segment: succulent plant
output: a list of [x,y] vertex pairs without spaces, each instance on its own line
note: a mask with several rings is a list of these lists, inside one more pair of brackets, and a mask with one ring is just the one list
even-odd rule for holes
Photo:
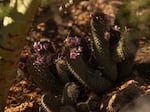
[[65,83],[69,82],[70,79],[69,78],[70,72],[64,60],[60,58],[59,58],[55,60],[56,68],[57,69],[58,75],[64,84],[67,84]]
[[150,9],[149,7],[150,1],[134,0],[130,1],[128,0],[124,2],[123,3],[123,4],[119,6],[119,9],[116,15],[115,25],[116,24],[118,24],[120,27],[120,32],[121,38],[116,49],[118,53],[115,54],[121,55],[119,57],[122,61],[119,62],[118,65],[119,74],[123,74],[118,77],[125,77],[131,70],[133,66],[133,60],[138,47],[138,45],[137,43],[140,38],[144,37],[148,39],[149,39],[149,37],[150,31],[149,33],[150,25],[149,27],[150,21],[149,23],[150,15]]
[[41,102],[44,108],[47,112],[52,112],[50,111],[55,112],[60,112],[61,104],[58,98],[55,97],[54,94],[48,93],[44,93],[46,94],[42,95],[41,100]]
[[109,40],[105,39],[105,33],[107,24],[106,23],[105,15],[101,13],[94,13],[91,19],[91,25],[90,23],[92,35],[90,39],[91,40],[93,41],[93,51],[90,51],[92,55],[93,52],[96,62],[97,60],[97,64],[96,67],[90,67],[88,61],[87,55],[87,51],[81,50],[79,50],[79,48],[86,49],[87,45],[87,43],[83,42],[81,42],[82,39],[75,37],[73,37],[67,38],[66,43],[66,49],[69,55],[66,56],[66,62],[68,67],[74,76],[85,86],[92,90],[96,91],[97,93],[101,93],[106,91],[106,90],[110,89],[113,84],[112,84],[117,78],[117,68],[116,64],[111,57],[109,47]]
[[[43,41],[35,42],[33,46],[33,54],[29,56],[26,60],[19,63],[19,67],[23,70],[29,75],[26,76],[32,76],[32,80],[40,87],[54,96],[59,94],[61,97],[59,101],[60,106],[74,106],[76,110],[82,111],[82,105],[85,110],[93,109],[96,108],[90,105],[95,105],[94,100],[90,102],[78,102],[78,97],[80,90],[78,87],[82,84],[85,87],[99,94],[105,92],[111,88],[114,84],[118,78],[123,78],[127,76],[131,69],[133,64],[134,52],[134,47],[131,47],[134,45],[128,36],[128,31],[124,31],[124,34],[120,33],[120,28],[116,25],[112,26],[108,24],[108,16],[100,12],[97,12],[92,14],[90,22],[92,36],[87,37],[83,38],[76,36],[70,37],[69,35],[64,41],[64,45],[59,53],[55,53],[54,49],[52,48],[51,43],[47,41]],[[126,35],[126,37],[121,37]],[[70,78],[73,76],[75,78]],[[47,100],[44,101],[47,102]]]
[[23,70],[25,73],[28,79],[33,82],[39,87],[43,89],[43,90],[48,92],[49,91],[54,94],[57,94],[61,92],[63,88],[62,88],[64,84],[58,76],[56,68],[54,63],[55,53],[53,48],[50,42],[46,41],[40,41],[38,42],[34,42],[33,47],[32,54],[27,57],[24,58],[20,60],[19,64],[19,68]]
[[91,29],[92,35],[92,37],[91,37],[93,41],[94,45],[93,44],[94,48],[94,51],[93,51],[97,61],[98,61],[99,65],[103,67],[104,67],[103,72],[106,77],[111,81],[115,81],[117,78],[117,69],[116,64],[112,59],[110,53],[111,55],[109,48],[110,47],[109,42],[105,37],[105,33],[107,29],[107,15],[106,15],[102,13],[95,13],[92,18],[90,22]]
[[66,84],[64,88],[62,96],[62,100],[61,101],[63,105],[73,105],[77,103],[78,96],[79,94],[79,90],[77,85],[73,82],[70,82]]

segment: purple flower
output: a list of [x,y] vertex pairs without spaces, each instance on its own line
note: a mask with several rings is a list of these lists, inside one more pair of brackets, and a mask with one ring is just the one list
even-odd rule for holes
[[75,36],[74,39],[75,37],[75,42],[79,45],[81,41],[81,39],[79,37]]
[[77,51],[79,53],[83,52],[82,51],[82,47],[80,46],[78,46]]
[[37,57],[35,63],[38,64],[42,64],[43,62],[43,57]]
[[126,32],[130,31],[130,28],[126,26],[125,25],[124,29]]
[[80,44],[81,40],[79,37],[75,36],[76,37],[71,37],[70,42],[71,47],[74,47]]
[[77,55],[77,53],[75,52],[70,52],[70,59],[76,59]]
[[21,62],[19,62],[18,65],[21,70],[24,70],[25,66],[25,63]]
[[[76,36],[74,37],[66,38],[64,42],[66,43],[64,44],[68,44],[70,49],[70,55],[69,53],[70,59],[76,59],[77,56],[80,55],[81,51],[82,53],[82,48],[83,47],[79,46],[81,42],[81,38],[80,38]],[[60,55],[60,56],[64,56],[64,55],[66,51],[66,47],[64,47],[61,52]]]
[[35,51],[41,51],[43,47],[40,42],[34,42],[33,49],[34,47]]
[[95,17],[98,21],[99,17],[98,16]]
[[81,54],[82,50],[82,48],[83,47],[79,46],[78,47],[71,50],[70,53],[70,59],[76,59],[77,56]]
[[111,28],[115,31],[120,31],[120,27],[117,25],[116,25]]
[[84,38],[87,43],[88,43],[92,40],[88,37],[90,36],[87,36]]
[[90,13],[89,17],[91,18],[94,17],[94,13]]
[[68,36],[64,41],[65,44],[71,46],[69,47],[74,47],[80,44],[81,40],[79,37],[75,36],[76,37],[72,37],[68,38]]
[[48,43],[44,43],[43,45],[43,49],[47,50],[49,46],[49,44]]

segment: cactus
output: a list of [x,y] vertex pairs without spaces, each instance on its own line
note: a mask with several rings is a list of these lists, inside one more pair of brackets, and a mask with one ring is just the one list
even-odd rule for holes
[[[20,62],[20,68],[27,72],[27,76],[33,74],[33,81],[42,88],[55,94],[57,93],[54,88],[61,88],[59,92],[62,92],[63,87],[66,83],[70,82],[70,72],[75,76],[77,80],[83,84],[86,87],[99,93],[105,92],[107,90],[111,88],[118,77],[121,78],[125,77],[131,69],[133,65],[133,59],[136,51],[136,47],[134,47],[136,39],[145,35],[148,39],[149,33],[149,1],[133,0],[129,2],[127,0],[119,9],[118,13],[116,16],[116,22],[121,28],[121,32],[109,32],[110,36],[110,39],[106,38],[105,34],[107,30],[107,15],[100,13],[95,13],[92,17],[90,23],[92,36],[89,38],[93,41],[92,46],[93,46],[92,51],[88,52],[89,49],[86,43],[81,40],[81,43],[74,46],[75,47],[69,46],[71,45],[66,46],[66,56],[64,60],[60,60],[56,59],[53,67],[48,64],[44,58],[48,58],[48,54],[44,52],[39,53],[43,57],[31,57],[25,61],[25,64]],[[17,1],[12,8],[7,8],[9,9],[3,7],[4,13],[0,17],[0,21],[4,16],[8,15],[12,18],[4,17],[4,26],[1,26],[0,37],[1,38],[0,45],[0,89],[3,90],[0,94],[0,111],[2,111],[7,93],[10,86],[15,75],[17,63],[18,58],[16,58],[20,52],[21,49],[17,49],[23,47],[25,37],[25,33],[29,30],[30,24],[25,24],[31,21],[41,1],[36,1],[29,0],[29,7],[26,7],[23,12],[18,11],[17,5],[21,3],[19,0],[15,0]],[[39,81],[43,78],[43,85],[39,85]],[[128,31],[122,30],[125,25]],[[37,65],[41,62],[42,59],[45,62],[40,65]],[[5,74],[12,80],[8,80],[5,75]],[[6,21],[9,19],[13,20],[10,22]],[[11,69],[8,73],[8,66]],[[94,59],[89,61],[90,57]],[[93,60],[98,62],[99,63],[94,63]],[[47,84],[50,84],[48,89]],[[36,50],[40,50],[40,45],[39,48]],[[116,36],[111,35],[112,33]],[[56,68],[54,67],[56,63]],[[70,42],[70,38],[68,42]],[[40,72],[37,70],[41,70]],[[56,87],[52,86],[55,85]]]
[[[79,52],[78,49],[80,46],[82,49],[86,49],[87,45],[82,40],[82,43],[77,41],[77,38],[76,41],[79,43],[74,43],[71,41],[76,39],[69,38],[71,39],[67,40],[70,41],[69,46],[68,48],[67,46],[68,51],[67,51],[70,55],[66,56],[66,62],[68,66],[68,67],[74,76],[85,86],[99,93],[105,92],[107,90],[112,87],[113,83],[117,78],[117,67],[115,61],[112,59],[110,51],[109,40],[105,39],[104,34],[106,30],[106,15],[105,15],[102,13],[94,13],[96,14],[92,15],[91,21],[90,23],[92,35],[91,40],[93,40],[93,49],[94,55],[96,59],[94,60],[98,61],[98,64],[96,68],[88,66],[89,65],[87,62],[87,51]],[[105,69],[97,69],[102,66]],[[71,55],[74,55],[76,57],[71,57]],[[72,45],[74,44],[78,44],[76,45]],[[78,37],[73,37],[76,38]]]
[[117,69],[115,61],[114,63],[113,61],[111,57],[110,58],[109,45],[109,41],[106,39],[105,38],[104,33],[106,32],[106,28],[107,22],[106,15],[102,13],[95,13],[92,18],[90,22],[91,29],[92,35],[92,39],[94,43],[94,54],[96,58],[96,59],[100,65],[104,67],[104,68],[103,72],[106,77],[112,81],[115,81],[117,78]]
[[84,102],[80,102],[76,104],[76,109],[77,107],[78,112],[84,112],[97,111],[95,112],[99,111],[99,107],[98,100],[97,102],[94,96],[90,95],[86,101]]
[[89,112],[89,107],[87,103],[88,102],[79,102],[76,107],[77,107],[78,112]]
[[70,82],[66,84],[63,91],[62,97],[62,101],[61,101],[63,105],[73,105],[77,103],[78,96],[79,94],[79,90],[77,85],[73,82]]
[[[124,31],[124,35],[120,34],[119,27],[115,26],[108,26],[111,27],[111,31],[107,31],[108,24],[107,15],[97,12],[93,14],[90,22],[92,37],[90,38],[93,42],[93,51],[90,51],[94,53],[95,60],[99,63],[95,66],[97,67],[89,66],[92,62],[88,63],[89,55],[90,53],[86,51],[82,51],[84,50],[83,49],[87,49],[87,43],[85,43],[80,39],[76,37],[71,37],[66,39],[66,51],[68,55],[66,55],[66,62],[68,67],[74,76],[85,86],[97,92],[97,93],[101,93],[104,92],[112,87],[114,82],[119,78],[123,78],[127,76],[131,70],[133,66],[133,61],[136,50],[136,46],[130,38],[128,38],[129,36],[128,37],[129,32],[128,31]],[[105,32],[109,32],[110,37],[109,38],[109,39],[105,37]],[[77,50],[80,48],[81,50]],[[103,69],[100,68],[103,67]]]
[[43,90],[47,92],[51,92],[51,94],[55,94],[56,95],[60,94],[63,88],[64,84],[63,80],[61,80],[61,77],[58,77],[57,71],[54,63],[55,53],[53,48],[50,42],[48,41],[37,41],[39,42],[34,42],[33,49],[30,50],[34,52],[33,53],[27,57],[25,57],[25,61],[20,60],[20,63],[24,63],[25,65],[25,66],[22,70],[22,68],[20,65],[19,67],[22,71],[23,70],[26,75],[28,79],[32,79],[31,81],[35,83],[38,87],[42,88]]
[[[82,84],[86,87],[96,92],[97,93],[101,93],[105,92],[111,88],[118,77],[121,78],[126,76],[132,67],[132,66],[134,54],[129,45],[127,45],[133,42],[129,38],[120,36],[120,32],[118,26],[110,26],[111,31],[107,31],[107,16],[102,13],[95,13],[92,17],[90,22],[91,28],[92,37],[88,38],[80,38],[76,36],[74,37],[67,37],[64,41],[64,46],[62,47],[62,51],[57,54],[54,52],[53,48],[49,48],[49,42],[35,42],[33,47],[34,49],[33,55],[30,56],[30,58],[28,57],[26,62],[27,68],[23,66],[19,68],[25,68],[24,71],[28,74],[33,76],[33,81],[40,87],[44,90],[48,91],[51,95],[58,95],[57,90],[59,90],[59,94],[62,96],[60,104],[63,106],[69,105],[72,106],[76,103],[78,103],[77,105],[80,105],[77,101],[78,97],[76,87],[77,89],[76,80],[70,78],[72,74],[81,84]],[[108,32],[110,36],[109,38],[105,38],[105,32]],[[49,62],[46,60],[49,55],[52,56],[52,53],[54,57],[51,57]],[[124,72],[125,67],[127,70],[127,72]],[[40,80],[44,80],[39,84]],[[93,40],[93,44],[91,41],[88,40]],[[96,108],[91,106],[90,108]],[[127,34],[129,32],[124,32]],[[88,109],[89,107],[85,108]]]
[[63,106],[60,110],[60,112],[77,112],[75,108],[73,106],[67,105],[68,106]]
[[60,80],[56,78],[58,77],[54,75],[58,75],[53,73],[49,70],[51,69],[45,68],[44,69],[43,65],[39,65],[33,63],[35,62],[33,60],[35,59],[29,59],[27,63],[28,63],[27,68],[29,74],[32,79],[33,82],[39,87],[43,89],[43,90],[48,92],[49,91],[54,94],[58,94],[59,92],[59,95],[62,90],[63,85]]
[[58,75],[64,84],[65,84],[70,81],[69,76],[70,72],[64,60],[60,58],[58,58],[57,60],[56,58],[55,65],[56,63],[56,68],[58,72]]
[[[87,87],[92,90],[96,91],[97,93],[101,93],[109,89],[112,85],[111,81],[108,80],[110,79],[105,78],[101,72],[101,71],[95,68],[93,68],[89,67],[84,55],[83,54],[81,48],[82,50],[82,45],[80,45],[81,40],[79,39],[81,38],[76,37],[72,37],[68,39],[69,43],[66,49],[66,51],[68,55],[66,57],[66,62],[69,69],[72,73],[77,79],[80,82],[86,87]],[[67,43],[66,44],[67,46]]]
[[60,112],[61,103],[60,102],[54,95],[55,94],[47,93],[43,95],[42,94],[41,101],[41,102],[44,108],[47,112]]
[[125,36],[126,37],[122,37],[119,42],[117,48],[116,46],[116,50],[115,54],[116,53],[115,55],[119,61],[117,64],[118,66],[118,75],[119,73],[118,79],[122,80],[123,79],[128,76],[129,76],[129,74],[132,70],[134,62],[132,61],[134,61],[134,57],[137,49],[137,46],[135,42],[135,41],[129,39],[131,38],[127,35],[128,33],[129,32],[124,32],[127,34],[123,36]]
[[121,60],[118,64],[119,79],[126,77],[131,71],[133,67],[134,62],[133,64],[134,59],[138,46],[138,40],[144,36],[145,38],[149,39],[150,31],[149,32],[150,26],[149,28],[150,21],[149,23],[150,17],[150,9],[149,7],[150,1],[134,0],[130,1],[128,0],[124,2],[123,3],[123,4],[119,6],[119,9],[116,15],[115,25],[116,24],[120,26],[120,33],[121,37],[120,41],[119,41],[116,49],[116,53]]

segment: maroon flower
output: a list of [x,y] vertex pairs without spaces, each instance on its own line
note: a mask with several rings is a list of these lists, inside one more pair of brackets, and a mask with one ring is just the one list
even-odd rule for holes
[[92,18],[94,17],[94,13],[90,13],[89,17]]
[[76,59],[77,56],[80,55],[82,51],[82,47],[80,46],[79,46],[76,48],[71,49],[70,54],[70,59]]
[[42,64],[43,62],[43,57],[38,56],[36,59],[35,63],[38,64]]
[[120,27],[117,25],[115,25],[111,28],[115,31],[120,31]]
[[19,62],[18,65],[21,70],[24,70],[25,66],[25,63],[21,62]]
[[99,17],[98,16],[95,17],[98,21]]
[[81,53],[82,51],[82,47],[80,46],[79,45],[76,52]]
[[75,52],[70,52],[70,59],[76,59],[77,55],[77,53]]
[[[70,55],[70,59],[76,59],[77,56],[80,55],[81,51],[82,53],[82,48],[83,47],[79,46],[81,42],[81,38],[80,38],[76,36],[74,37],[66,38],[64,42],[65,42],[65,44],[69,45],[70,52],[69,57]],[[66,51],[66,47],[63,47],[62,52],[61,50],[60,56],[64,56]]]
[[84,38],[87,43],[89,43],[91,40],[89,36],[87,36]]
[[34,42],[34,43],[33,47],[35,51],[41,51],[43,48],[42,44],[39,42]]
[[43,45],[43,49],[47,50],[49,46],[49,44],[48,43],[44,43]]
[[76,37],[71,37],[70,42],[71,47],[74,47],[80,44],[81,40],[79,37],[75,36]]

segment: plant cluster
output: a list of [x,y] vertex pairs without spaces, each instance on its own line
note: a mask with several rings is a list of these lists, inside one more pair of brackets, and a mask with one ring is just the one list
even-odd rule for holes
[[[108,16],[100,12],[96,12],[90,15],[91,19],[90,22],[91,32],[92,36],[88,36],[83,38],[76,36],[70,37],[69,35],[63,42],[64,44],[59,52],[56,53],[54,49],[49,41],[42,41],[34,42],[32,50],[32,53],[33,54],[21,59],[19,63],[19,68],[24,71],[27,77],[30,79],[45,91],[51,93],[50,97],[62,94],[61,95],[61,105],[73,105],[77,104],[76,107],[80,110],[78,105],[82,102],[77,102],[78,100],[79,94],[81,90],[79,89],[82,85],[86,88],[100,94],[110,89],[115,83],[118,78],[122,78],[126,77],[129,73],[132,67],[132,62],[134,55],[127,46],[128,42],[128,38],[121,37],[120,28],[116,25],[108,25]],[[90,105],[87,106],[89,109]],[[127,31],[124,32],[128,33]],[[49,107],[52,108],[54,107]]]

